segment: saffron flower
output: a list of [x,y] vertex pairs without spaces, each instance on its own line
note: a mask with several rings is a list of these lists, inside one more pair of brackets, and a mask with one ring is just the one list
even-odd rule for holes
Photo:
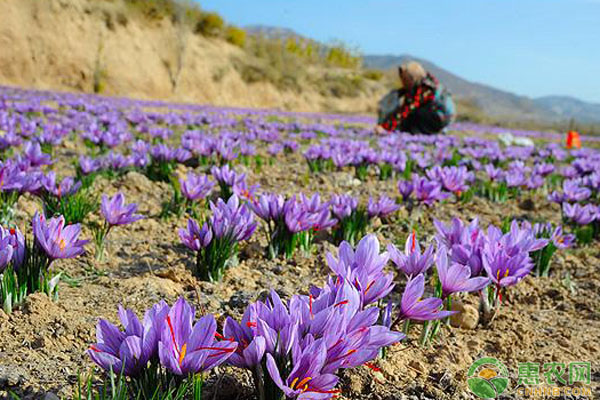
[[327,352],[326,344],[321,341],[316,341],[313,345],[306,348],[302,353],[298,355],[293,369],[284,381],[283,380],[274,358],[271,354],[267,354],[266,360],[266,364],[269,374],[273,381],[282,391],[287,398],[295,398],[301,400],[333,398],[332,397],[341,391],[334,389],[338,382],[339,378],[332,374],[321,373],[326,360]]
[[448,261],[447,249],[441,246],[437,254],[436,265],[438,276],[442,289],[442,299],[446,299],[451,294],[459,292],[472,292],[481,290],[489,284],[490,279],[485,277],[471,277],[471,270],[468,266]]
[[65,219],[61,216],[52,218],[47,221],[44,216],[36,212],[32,221],[32,226],[35,240],[42,248],[50,261],[58,259],[63,259],[74,258],[84,253],[84,246],[90,241],[86,240],[78,240],[81,233],[81,228],[80,224],[69,225],[65,226]]
[[190,218],[187,223],[187,229],[179,228],[178,234],[183,244],[191,250],[198,252],[202,249],[208,247],[212,239],[213,234],[207,223],[204,223],[201,229],[198,224],[194,219]]
[[339,254],[337,259],[329,252],[326,257],[328,266],[339,277],[353,284],[359,292],[361,297],[361,303],[363,307],[373,303],[389,294],[394,287],[393,278],[393,273],[385,274],[383,270],[389,259],[389,254],[386,252],[380,253],[380,245],[376,236],[372,234],[362,237],[354,251],[348,242],[342,242],[339,247]]
[[400,205],[399,205],[393,200],[387,196],[383,195],[376,201],[371,197],[369,198],[367,206],[367,213],[370,219],[375,217],[384,218],[400,209]]
[[96,248],[96,256],[97,260],[102,260],[104,256],[106,238],[113,227],[132,223],[144,218],[143,216],[135,213],[137,210],[137,204],[134,203],[125,205],[125,196],[120,192],[111,198],[104,194],[101,201],[101,211],[105,219],[105,223],[101,226],[93,226],[94,237],[94,241]]
[[187,200],[192,201],[197,201],[206,198],[210,193],[215,185],[214,182],[210,181],[206,175],[197,175],[192,172],[188,172],[185,180],[180,177],[179,181],[181,192]]
[[214,316],[208,315],[202,317],[194,324],[195,310],[183,298],[179,298],[167,314],[165,323],[163,324],[158,348],[159,357],[162,365],[176,375],[187,375],[200,373],[211,369],[226,361],[235,351],[237,347],[237,342],[226,340],[220,341],[216,340],[217,326]]
[[578,225],[588,225],[596,219],[597,215],[597,208],[591,204],[587,204],[583,206],[576,203],[574,204],[570,204],[565,201],[562,205],[562,209],[565,217]]
[[413,174],[413,180],[414,194],[417,201],[422,204],[429,206],[433,205],[435,202],[443,200],[449,195],[443,193],[441,184],[436,181],[431,181],[426,178]]
[[455,311],[444,311],[440,310],[443,304],[443,300],[439,298],[434,297],[423,299],[425,284],[425,279],[422,274],[414,277],[407,282],[406,286],[401,299],[398,321],[404,321],[408,320],[421,322],[426,321],[441,319],[456,313]]
[[212,214],[200,229],[199,224],[193,219],[188,219],[187,229],[179,229],[179,235],[182,243],[187,247],[197,253],[194,274],[204,280],[217,281],[221,279],[232,258],[237,252],[237,243],[249,239],[255,230],[257,225],[254,219],[254,215],[246,204],[240,204],[238,197],[234,194],[225,202],[219,198],[216,204],[210,203]]
[[483,267],[491,280],[499,287],[504,287],[516,285],[520,280],[530,273],[534,265],[527,251],[521,251],[511,255],[504,248],[495,248],[495,244],[486,244],[482,256]]
[[134,203],[125,205],[125,196],[120,192],[111,198],[106,195],[102,195],[101,207],[101,211],[109,226],[126,225],[137,221],[144,218],[144,216],[134,213],[137,211],[137,204]]
[[158,345],[163,325],[170,307],[162,300],[146,312],[142,323],[133,311],[119,306],[118,316],[125,331],[120,331],[117,326],[103,319],[99,320],[96,330],[97,343],[89,347],[88,354],[95,363],[106,370],[118,374],[122,372],[127,376],[134,377],[138,376],[143,369],[147,367],[152,358],[157,357]]
[[406,239],[404,252],[399,251],[393,244],[389,244],[387,248],[391,259],[397,268],[410,278],[425,273],[433,265],[434,259],[433,252],[434,250],[432,244],[421,254],[421,248],[418,242],[415,230]]
[[0,239],[0,272],[1,274],[4,270],[12,260],[13,256],[13,247],[10,241],[10,237],[6,236]]

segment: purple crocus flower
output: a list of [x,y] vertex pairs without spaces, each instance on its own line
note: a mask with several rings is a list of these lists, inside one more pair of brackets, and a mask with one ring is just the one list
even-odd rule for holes
[[[2,248],[3,258],[6,257],[6,263],[12,262],[13,269],[16,271],[23,265],[26,254],[26,247],[24,235],[22,233],[17,227],[6,229],[0,226],[0,241],[2,241]],[[11,250],[6,249],[7,245]],[[2,268],[0,265],[0,271]],[[10,252],[10,255],[7,253]]]
[[350,216],[358,207],[358,199],[354,197],[347,195],[333,195],[331,202],[332,211],[335,217],[340,221]]
[[100,160],[94,159],[90,157],[84,156],[83,155],[79,157],[79,166],[80,170],[83,175],[88,175],[99,170],[102,166]]
[[88,243],[88,240],[77,240],[81,232],[81,224],[65,225],[65,221],[63,216],[56,217],[52,218],[47,221],[43,215],[36,212],[33,218],[32,223],[33,233],[36,241],[45,252],[50,260],[73,258],[79,256],[84,252],[84,245]]
[[380,245],[376,235],[370,234],[360,240],[354,251],[348,242],[341,242],[339,249],[339,257],[337,260],[330,252],[326,256],[327,262],[330,269],[338,276],[352,283],[360,293],[362,304],[363,307],[376,301],[386,296],[394,288],[393,279],[393,273],[385,274],[383,270],[389,259],[389,256],[387,252],[380,253]]
[[515,255],[521,252],[530,253],[544,248],[548,243],[548,239],[536,237],[531,226],[528,222],[523,222],[520,227],[516,220],[513,220],[510,227],[510,231],[504,235],[499,228],[492,225],[488,226],[488,232],[486,238],[486,246],[496,249],[501,249],[511,256]]
[[492,164],[487,164],[483,167],[488,176],[491,181],[498,181],[503,179],[504,177],[504,172],[501,168],[497,168]]
[[557,191],[553,191],[552,193],[547,196],[548,201],[555,203],[561,204],[562,203],[565,201],[565,196],[564,194]]
[[409,235],[405,243],[405,248],[404,252],[399,251],[393,244],[389,244],[387,248],[391,259],[398,269],[404,273],[409,278],[425,273],[433,264],[434,260],[433,251],[433,247],[431,244],[422,254],[420,246],[416,237],[416,233],[414,230],[413,233]]
[[543,176],[535,174],[533,174],[527,179],[526,183],[526,187],[531,190],[537,189],[543,186],[545,182],[545,180]]
[[439,310],[443,303],[442,299],[434,297],[423,299],[425,283],[425,279],[423,275],[418,275],[408,281],[401,300],[398,320],[424,321],[442,319],[456,313],[455,311],[445,311]]
[[263,194],[252,202],[248,203],[250,207],[258,217],[268,222],[277,220],[281,218],[284,211],[284,206],[286,202],[285,198],[281,195],[275,194]]
[[129,224],[144,218],[144,216],[135,213],[137,210],[137,204],[134,203],[125,205],[125,196],[120,192],[111,198],[104,194],[101,201],[101,211],[107,222],[110,226],[124,225]]
[[324,341],[317,341],[296,356],[294,367],[290,373],[284,381],[278,368],[274,358],[271,354],[267,354],[266,361],[266,365],[269,373],[274,382],[283,392],[287,398],[295,398],[300,400],[321,399],[331,398],[340,391],[334,389],[338,382],[339,378],[333,374],[321,373],[325,363],[327,355],[327,349]]
[[234,194],[238,196],[239,198],[244,199],[250,202],[254,200],[256,193],[260,187],[260,185],[256,184],[249,186],[246,181],[240,181],[235,184],[232,188]]
[[563,182],[563,186],[564,200],[570,202],[577,202],[582,201],[588,199],[591,195],[591,190],[587,188],[578,186],[578,183],[572,180],[567,180]]
[[213,235],[212,230],[209,228],[207,223],[204,223],[201,230],[198,224],[195,220],[190,218],[187,223],[187,229],[179,229],[178,233],[181,240],[184,245],[190,249],[194,251],[199,251],[200,249],[208,247],[212,239]]
[[522,170],[516,169],[511,169],[506,173],[505,178],[506,185],[509,187],[521,187],[525,185],[526,183],[526,177]]
[[397,186],[400,193],[403,199],[403,201],[407,201],[413,192],[414,190],[413,182],[408,180],[399,180]]
[[27,142],[24,147],[23,151],[23,155],[26,160],[30,163],[31,167],[38,167],[52,164],[51,156],[42,152],[40,144],[38,143]]
[[370,218],[378,217],[383,218],[399,210],[400,206],[393,200],[387,196],[383,195],[376,201],[371,197],[369,198],[367,206],[367,213]]
[[442,286],[442,300],[450,295],[457,292],[472,292],[481,290],[489,284],[489,278],[483,277],[471,277],[471,268],[467,266],[456,263],[449,263],[447,254],[448,250],[442,246],[437,253],[436,265],[438,276]]
[[447,194],[442,193],[442,186],[438,182],[434,181],[430,181],[426,178],[413,174],[413,182],[415,198],[421,203],[425,205],[430,206],[436,202],[436,201],[440,201],[446,198]]
[[211,201],[210,206],[213,215],[210,217],[209,222],[215,238],[229,237],[237,241],[241,241],[248,240],[251,236],[258,225],[254,220],[254,216],[246,204],[240,204],[238,197],[234,194],[229,199],[226,204],[222,199],[218,199],[216,204]]
[[232,340],[238,343],[238,347],[228,360],[228,363],[237,367],[242,368],[251,369],[260,364],[263,358],[266,348],[266,342],[264,337],[255,335],[257,314],[256,307],[251,305],[245,311],[240,324],[229,316],[226,320],[223,327],[223,336],[228,340]]
[[483,266],[489,277],[497,286],[501,287],[512,286],[516,284],[524,277],[530,273],[534,265],[527,252],[523,251],[510,256],[505,249],[496,247],[492,244],[487,244],[484,248],[482,255]]
[[0,272],[1,274],[4,270],[12,260],[13,256],[13,247],[10,241],[10,236],[5,236],[0,239]]
[[221,167],[214,166],[211,168],[211,172],[216,181],[220,184],[226,185],[232,187],[237,184],[245,180],[246,176],[245,174],[238,174],[227,164]]
[[565,217],[573,221],[579,225],[588,225],[596,219],[597,215],[597,209],[594,205],[590,204],[586,204],[584,207],[576,203],[571,205],[565,201],[562,205],[562,209]]
[[67,177],[62,180],[58,185],[56,179],[56,175],[54,171],[50,171],[47,175],[43,176],[41,182],[45,190],[55,196],[59,198],[71,195],[78,191],[81,186],[81,182],[75,182],[74,177]]
[[535,174],[545,177],[553,173],[556,169],[554,165],[549,163],[539,163],[534,165],[534,170],[533,170]]
[[194,325],[195,311],[181,296],[170,310],[166,317],[166,321],[163,325],[158,350],[160,360],[162,365],[171,372],[177,375],[185,375],[194,374],[206,371],[226,361],[235,351],[238,343],[228,340],[216,341],[217,326],[214,316],[210,315],[203,316]]
[[469,189],[469,185],[466,183],[473,179],[473,174],[468,171],[466,167],[462,166],[458,167],[452,166],[450,167],[442,167],[440,170],[439,180],[445,190],[459,195]]
[[565,249],[571,247],[575,240],[575,236],[572,234],[564,234],[563,229],[561,225],[557,225],[554,229],[551,223],[538,223],[533,226],[533,231],[536,237],[549,237],[554,246],[559,249]]
[[147,365],[150,360],[157,356],[158,343],[164,322],[169,311],[169,306],[163,300],[147,311],[142,323],[132,310],[126,310],[120,305],[118,314],[124,331],[104,319],[99,320],[96,330],[97,343],[89,347],[88,354],[95,363],[106,370],[118,374],[122,372],[127,376],[137,376]]
[[190,171],[187,174],[186,179],[179,178],[180,187],[182,193],[188,200],[195,201],[206,198],[210,193],[214,186],[214,182],[210,181],[206,175],[197,175]]

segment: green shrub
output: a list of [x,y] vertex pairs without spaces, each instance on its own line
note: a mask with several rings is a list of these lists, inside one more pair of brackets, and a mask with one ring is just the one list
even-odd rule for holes
[[363,73],[364,78],[375,81],[379,81],[383,79],[384,75],[382,71],[370,69],[366,69]]
[[333,96],[338,98],[347,97],[357,97],[365,90],[365,84],[364,79],[360,76],[340,75],[327,74],[316,81],[316,85],[319,89],[321,94],[324,96]]
[[222,17],[216,13],[204,13],[200,18],[196,24],[195,29],[195,33],[200,34],[207,37],[216,37],[220,36],[223,32],[225,25],[224,21]]
[[125,3],[146,17],[152,19],[173,18],[177,5],[175,0],[125,0]]
[[355,68],[360,66],[362,60],[360,56],[353,51],[348,48],[345,44],[341,43],[337,43],[329,46],[325,59],[328,64],[339,67],[346,68]]
[[228,42],[232,44],[241,48],[245,47],[246,41],[246,31],[237,27],[231,26],[227,28],[225,37]]

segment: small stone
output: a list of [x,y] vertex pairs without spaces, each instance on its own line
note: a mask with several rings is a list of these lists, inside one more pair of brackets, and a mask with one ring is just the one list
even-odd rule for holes
[[60,399],[56,394],[49,392],[45,394],[42,399],[45,400],[60,400]]
[[254,298],[254,294],[249,292],[243,291],[236,291],[230,298],[228,304],[232,309],[241,309],[246,307]]
[[535,203],[530,199],[526,199],[519,204],[519,208],[520,208],[526,211],[535,211]]
[[29,376],[25,372],[17,368],[6,366],[0,366],[0,387],[12,387],[20,385],[25,382],[29,381]]
[[452,305],[452,311],[458,311],[458,313],[451,316],[450,319],[451,326],[471,330],[477,327],[479,320],[479,313],[477,309],[472,306],[464,304],[459,301],[454,301]]

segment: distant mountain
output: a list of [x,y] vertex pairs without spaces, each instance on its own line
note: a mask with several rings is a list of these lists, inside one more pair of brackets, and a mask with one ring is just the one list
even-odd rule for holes
[[487,114],[493,116],[532,120],[559,121],[568,120],[572,118],[581,123],[600,123],[600,104],[591,104],[574,98],[562,96],[551,96],[534,99],[525,96],[521,96],[486,85],[466,80],[428,61],[407,55],[396,56],[390,55],[366,55],[364,59],[364,65],[368,68],[383,70],[392,69],[407,61],[414,60],[422,63],[424,67],[434,75],[457,97],[472,101]]
[[574,119],[583,122],[596,122],[600,121],[600,104],[588,103],[572,97],[564,96],[547,96],[535,99],[535,103],[546,110],[559,116],[563,119]]

